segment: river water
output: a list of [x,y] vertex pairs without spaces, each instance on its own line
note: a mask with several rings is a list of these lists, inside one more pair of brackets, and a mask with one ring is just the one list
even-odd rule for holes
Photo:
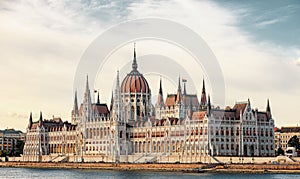
[[18,168],[0,168],[0,178],[53,178],[57,179],[62,178],[105,178],[114,179],[127,178],[132,179],[136,178],[141,179],[153,178],[158,179],[172,178],[173,179],[191,178],[226,179],[226,178],[231,179],[249,178],[254,179],[269,179],[267,178],[274,179],[293,179],[300,178],[300,174],[223,174],[201,173],[191,173],[169,172],[164,172],[142,171],[129,171],[107,170],[99,170],[77,169],[40,169]]

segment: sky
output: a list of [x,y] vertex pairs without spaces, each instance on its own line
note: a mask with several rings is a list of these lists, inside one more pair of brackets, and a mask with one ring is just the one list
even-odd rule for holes
[[[186,0],[169,0],[155,1],[151,0],[133,1],[109,1],[83,0],[79,1],[63,0],[59,1],[47,0],[18,0],[14,1],[2,0],[0,4],[0,80],[1,84],[0,93],[0,129],[13,128],[25,131],[28,123],[29,113],[33,112],[34,120],[38,120],[39,112],[42,111],[44,118],[60,117],[64,120],[70,120],[74,92],[73,83],[77,67],[83,54],[90,44],[100,35],[108,29],[125,21],[143,18],[161,18],[170,20],[188,27],[201,36],[215,55],[221,67],[226,86],[226,105],[233,106],[236,101],[245,101],[250,98],[252,107],[265,111],[267,99],[270,99],[271,109],[276,126],[296,126],[299,122],[298,112],[300,97],[300,2],[296,0],[269,0],[263,1],[255,0],[251,1],[225,0],[208,1]],[[114,66],[113,70],[103,70],[104,74],[112,79],[102,78],[96,79],[95,84],[91,88],[99,89],[101,101],[109,103],[115,75],[117,69],[122,69],[132,61],[132,43],[127,43],[112,55],[111,60],[120,59],[110,64]],[[180,51],[170,44],[154,41],[142,41],[137,43],[138,57],[142,58],[152,50],[159,53],[161,48],[167,48],[165,56],[176,58],[176,52]],[[176,92],[176,82],[165,80],[164,87],[164,94]],[[154,97],[158,89],[157,77],[145,75],[149,82]],[[198,80],[195,90],[188,85],[188,91],[199,95],[202,83]],[[186,54],[182,54],[181,59],[188,58]],[[78,96],[81,101],[83,94],[79,92]],[[121,78],[127,73],[124,69]],[[199,73],[199,79],[203,76]],[[83,88],[84,84],[77,88]],[[208,83],[208,92],[210,88]]]

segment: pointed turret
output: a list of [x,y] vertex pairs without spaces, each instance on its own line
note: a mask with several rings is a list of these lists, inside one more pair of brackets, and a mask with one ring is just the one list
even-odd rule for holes
[[160,78],[160,86],[159,91],[157,104],[160,106],[163,106],[164,105],[163,96],[162,84],[162,80]]
[[272,118],[271,110],[270,106],[269,99],[267,99],[267,103],[266,112],[269,119]]
[[89,85],[88,74],[86,77],[86,87],[85,92],[89,91]]
[[84,95],[84,103],[88,104],[91,103],[91,97],[90,93],[89,84],[88,76],[87,74],[86,81],[86,87]]
[[205,82],[203,77],[203,83],[201,97],[200,104],[201,106],[205,106],[207,102],[206,95]]
[[101,104],[100,103],[99,91],[98,89],[97,100],[97,104]]
[[33,122],[32,115],[32,111],[30,114],[29,120],[28,129],[31,129]]
[[134,55],[133,59],[132,68],[133,71],[137,71],[137,66],[138,68],[136,57],[136,53],[135,42],[134,45]]
[[211,106],[210,95],[208,95],[207,109],[207,116],[210,116],[211,114]]
[[117,72],[116,86],[115,92],[116,91],[118,91],[120,87],[119,73],[119,69]]
[[176,99],[176,103],[180,103],[182,99],[181,85],[180,81],[180,77],[179,76],[178,87]]
[[112,92],[111,99],[110,108],[110,112],[112,112],[113,106],[114,97],[113,94],[113,90]]
[[77,89],[75,92],[74,101],[73,108],[71,114],[72,119],[72,123],[75,124],[77,123],[77,118],[75,118],[79,115],[78,108],[77,93]]
[[119,75],[119,71],[117,71],[117,77],[115,90],[113,102],[113,113],[112,115],[114,116],[114,120],[120,120],[118,121],[122,120],[121,113],[121,97],[120,88]]
[[92,119],[92,104],[90,91],[89,84],[88,76],[87,74],[86,83],[86,87],[84,95],[83,106],[83,110],[82,110],[84,118],[82,120],[83,124],[88,121],[91,121]]
[[75,92],[74,103],[73,108],[73,112],[74,116],[76,114],[78,114],[78,106],[77,93],[77,89]]
[[43,121],[42,112],[40,112],[39,125],[39,127],[42,127],[43,123]]

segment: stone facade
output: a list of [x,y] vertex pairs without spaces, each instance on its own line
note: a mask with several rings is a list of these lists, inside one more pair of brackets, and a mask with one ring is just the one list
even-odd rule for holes
[[281,127],[281,129],[275,128],[275,139],[276,149],[281,148],[282,148],[285,152],[288,146],[288,142],[293,136],[297,136],[300,140],[300,127]]
[[17,141],[24,141],[25,135],[22,131],[11,129],[7,129],[3,130],[0,130],[0,150],[4,151],[8,151],[10,152],[14,151],[18,149],[17,146]]
[[47,155],[51,156],[49,161],[54,160],[60,156],[73,156],[75,161],[86,160],[92,156],[98,157],[107,162],[131,162],[135,163],[158,162],[163,158],[168,158],[168,162],[198,162],[208,156],[275,156],[274,131],[274,120],[272,119],[269,101],[265,112],[253,110],[250,101],[236,103],[232,108],[228,107],[224,109],[214,108],[210,101],[210,97],[206,95],[204,80],[200,102],[196,95],[187,94],[185,84],[182,92],[179,78],[177,94],[169,94],[164,102],[161,80],[157,104],[151,105],[151,91],[147,81],[137,69],[136,53],[134,49],[134,56],[131,71],[120,84],[118,72],[110,109],[105,104],[100,104],[99,93],[97,103],[92,103],[88,80],[87,77],[83,103],[78,107],[76,91],[72,115],[72,124],[55,119],[45,120],[41,116],[38,122],[33,123],[31,116],[27,132],[24,153],[24,160],[35,161],[41,161],[41,157]]

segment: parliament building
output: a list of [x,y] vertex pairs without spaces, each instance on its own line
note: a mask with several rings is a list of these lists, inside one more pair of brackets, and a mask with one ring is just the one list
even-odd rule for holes
[[179,78],[177,94],[168,94],[164,101],[162,81],[160,79],[160,84],[157,103],[153,105],[151,101],[151,89],[146,79],[138,70],[136,53],[134,48],[132,69],[120,84],[119,73],[117,73],[117,78],[110,106],[100,103],[99,96],[95,102],[92,101],[88,78],[86,80],[84,96],[82,103],[78,103],[76,91],[75,93],[74,104],[71,113],[71,122],[63,122],[61,118],[44,119],[41,112],[38,121],[33,121],[32,114],[30,114],[23,154],[23,161],[74,162],[104,162],[153,163],[157,162],[182,163],[205,162],[210,161],[215,156],[275,156],[274,123],[271,113],[270,105],[268,99],[266,110],[262,112],[252,108],[250,101],[236,103],[233,107],[222,109],[211,104],[210,96],[206,94],[205,83],[203,79],[202,90],[199,101],[197,95],[187,93],[185,82],[182,86]]

